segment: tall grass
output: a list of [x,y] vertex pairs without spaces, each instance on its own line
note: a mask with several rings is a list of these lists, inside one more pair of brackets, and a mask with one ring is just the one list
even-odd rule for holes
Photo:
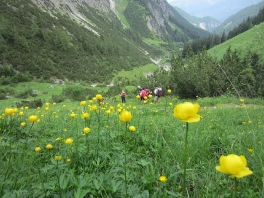
[[[263,104],[249,105],[250,101],[246,100],[242,103],[236,98],[232,98],[229,105],[220,104],[219,98],[203,99],[199,98],[195,101],[201,106],[199,113],[203,118],[197,123],[189,123],[188,142],[188,157],[186,163],[186,187],[187,191],[183,194],[183,181],[185,130],[184,123],[173,117],[173,108],[182,101],[171,96],[165,99],[163,96],[160,103],[154,104],[150,102],[141,105],[136,98],[129,100],[124,104],[113,104],[105,99],[103,104],[95,100],[86,101],[85,107],[77,102],[62,104],[45,104],[42,108],[34,109],[20,108],[10,116],[3,110],[0,121],[0,158],[1,162],[0,171],[0,189],[1,197],[105,197],[122,198],[126,196],[131,197],[180,197],[184,195],[191,197],[231,197],[234,193],[234,180],[230,176],[219,173],[215,168],[219,163],[220,156],[230,154],[244,155],[248,162],[248,166],[255,174],[238,180],[237,193],[238,197],[263,197],[263,133]],[[125,110],[131,112],[133,117],[126,125],[120,121],[119,114]],[[35,115],[39,118],[33,125],[28,119],[30,115]],[[89,116],[86,121],[82,116],[83,112],[88,112]],[[167,180],[163,182],[159,181],[159,176],[166,176]],[[136,131],[125,131],[130,126],[134,126]],[[90,132],[84,133],[84,127],[89,127]],[[20,126],[22,122],[26,122],[25,126]],[[224,97],[220,100],[224,101]]]

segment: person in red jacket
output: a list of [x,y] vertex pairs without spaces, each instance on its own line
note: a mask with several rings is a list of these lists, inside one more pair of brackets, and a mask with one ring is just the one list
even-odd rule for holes
[[144,102],[145,98],[146,96],[147,98],[146,92],[144,88],[142,88],[142,90],[140,92],[140,103]]

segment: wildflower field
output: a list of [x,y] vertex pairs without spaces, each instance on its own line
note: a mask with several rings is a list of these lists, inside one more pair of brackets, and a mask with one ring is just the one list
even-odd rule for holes
[[123,103],[108,101],[100,102],[102,95],[98,94],[93,99],[64,104],[46,103],[42,108],[32,109],[25,106],[21,108],[3,107],[0,122],[0,156],[1,160],[0,177],[1,197],[5,198],[20,197],[60,197],[73,198],[89,197],[121,198],[128,197],[141,198],[192,197],[196,198],[209,197],[264,197],[263,184],[264,180],[263,173],[263,151],[264,104],[250,104],[246,99],[232,98],[232,103],[213,105],[217,99],[198,99],[194,101],[185,101],[172,96],[162,97],[160,103],[154,104],[150,101],[141,105],[136,97]]

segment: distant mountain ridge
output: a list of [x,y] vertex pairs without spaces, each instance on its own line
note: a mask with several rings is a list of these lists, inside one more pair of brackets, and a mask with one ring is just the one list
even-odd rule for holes
[[210,16],[222,22],[223,21],[225,20],[230,16],[236,13],[242,9],[249,6],[253,4],[256,4],[264,0],[231,0],[233,1],[227,0],[216,0],[212,1],[204,0],[189,1],[183,0],[176,0],[169,3],[173,6],[176,6],[182,9],[186,12],[193,16],[200,17]]
[[264,1],[261,2],[247,7],[241,10],[235,14],[227,18],[226,20],[213,30],[213,33],[221,34],[224,30],[227,33],[240,24],[249,17],[253,17],[257,15],[260,10],[260,9],[264,7]]
[[201,17],[203,18],[192,16],[180,8],[176,6],[174,6],[174,9],[177,11],[185,18],[191,23],[195,26],[200,28],[211,32],[217,27],[222,23],[216,19],[212,17],[206,16],[208,17]]

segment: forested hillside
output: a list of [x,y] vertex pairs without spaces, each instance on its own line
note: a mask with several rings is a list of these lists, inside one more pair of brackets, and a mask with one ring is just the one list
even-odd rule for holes
[[[12,77],[19,81],[28,77],[28,75],[21,78],[15,77],[16,73],[20,71],[20,77],[25,72],[37,78],[49,79],[52,77],[71,80],[81,80],[89,82],[101,82],[109,80],[114,76],[115,72],[122,69],[129,70],[137,66],[144,65],[151,62],[145,51],[149,52],[152,56],[161,55],[161,51],[154,48],[148,45],[141,40],[136,32],[132,30],[124,30],[122,26],[118,20],[112,20],[112,23],[104,23],[104,18],[91,9],[89,12],[82,10],[89,17],[96,17],[99,27],[105,27],[100,31],[105,33],[101,36],[98,36],[81,25],[73,21],[66,15],[57,14],[53,16],[46,12],[41,11],[36,5],[26,0],[18,1],[0,1],[1,12],[0,19],[0,64],[10,67],[16,71]],[[2,78],[7,74],[1,73]]]

